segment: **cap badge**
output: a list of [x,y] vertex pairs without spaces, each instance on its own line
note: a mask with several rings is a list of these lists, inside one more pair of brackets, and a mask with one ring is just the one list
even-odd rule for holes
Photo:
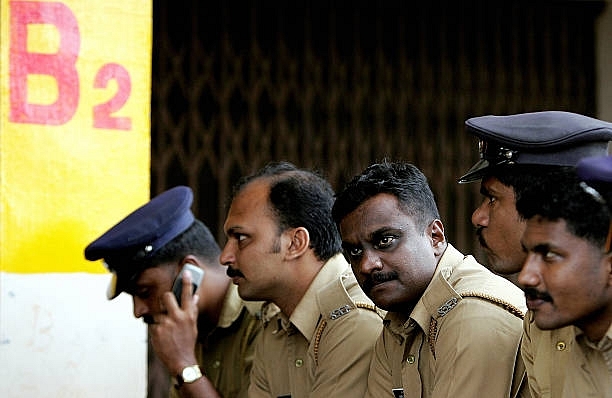
[[483,139],[479,139],[478,145],[479,147],[479,154],[481,159],[489,160],[491,164],[495,165],[508,164],[512,164],[518,155],[518,151],[509,149],[501,146],[494,145],[490,145],[487,141]]

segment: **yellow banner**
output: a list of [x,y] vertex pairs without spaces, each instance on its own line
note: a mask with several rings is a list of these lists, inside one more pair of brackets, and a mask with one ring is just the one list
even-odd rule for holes
[[23,273],[56,272],[106,272],[100,264],[84,261],[83,249],[92,240],[149,198],[150,162],[150,110],[152,7],[151,0],[130,0],[16,1],[0,0],[0,91],[0,271]]

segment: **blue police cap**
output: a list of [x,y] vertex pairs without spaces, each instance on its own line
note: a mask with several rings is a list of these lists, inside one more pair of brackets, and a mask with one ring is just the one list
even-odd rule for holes
[[177,186],[158,195],[142,206],[131,213],[87,246],[85,250],[85,259],[92,261],[103,259],[107,267],[114,275],[107,293],[109,299],[115,298],[142,269],[147,259],[153,256],[157,251],[192,225],[195,220],[191,207],[193,200],[193,194],[190,188],[183,186]]
[[466,121],[466,130],[478,137],[480,160],[473,166],[457,182],[466,183],[481,179],[492,168],[497,166],[518,164],[564,166],[576,166],[579,160],[585,157],[607,154],[608,141],[612,140],[612,123],[565,111],[544,111],[502,116],[489,115],[471,118]]

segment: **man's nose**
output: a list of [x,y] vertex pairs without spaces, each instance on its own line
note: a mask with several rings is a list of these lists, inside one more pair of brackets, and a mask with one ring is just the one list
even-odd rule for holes
[[475,209],[471,217],[471,220],[474,227],[484,227],[488,226],[488,211],[485,207],[487,201],[483,201],[480,206]]

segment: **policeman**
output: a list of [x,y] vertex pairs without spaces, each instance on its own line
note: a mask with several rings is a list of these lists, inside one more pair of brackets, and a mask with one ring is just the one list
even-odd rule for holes
[[[124,291],[133,297],[134,316],[147,322],[152,345],[158,357],[175,379],[175,387],[171,388],[171,396],[246,397],[253,356],[253,342],[261,329],[257,304],[246,305],[239,297],[236,287],[232,285],[219,261],[220,249],[209,230],[191,211],[193,196],[191,188],[178,186],[159,195],[127,216],[86,247],[85,258],[92,261],[102,259],[112,275],[107,298],[112,299]],[[198,270],[205,271],[196,294],[192,296],[191,281],[200,276]],[[181,299],[180,306],[171,291],[177,279],[184,284],[177,294]],[[179,276],[182,268],[196,267]]]
[[[582,159],[577,166],[576,173],[560,173],[553,175],[541,184],[529,187],[516,202],[518,213],[528,221],[521,241],[528,255],[517,280],[524,288],[529,311],[525,318],[522,351],[533,397],[612,397],[612,254],[610,250],[612,194],[612,156],[599,156]],[[560,330],[567,337],[559,340]]]
[[515,397],[527,392],[519,350],[524,303],[522,291],[506,279],[489,271],[472,257],[462,254],[447,241],[434,197],[426,178],[414,165],[402,162],[372,164],[352,179],[338,195],[333,208],[333,216],[341,233],[344,251],[363,290],[378,306],[387,311],[383,332],[376,345],[368,380],[367,398],[395,397],[418,398],[443,397]]
[[277,314],[264,314],[265,327],[256,345],[249,398],[272,397],[312,398],[317,397],[362,397],[365,391],[372,349],[382,327],[382,320],[374,305],[361,290],[341,252],[340,238],[331,216],[334,193],[329,183],[314,171],[300,169],[288,162],[273,162],[238,182],[224,225],[227,241],[220,258],[244,300],[267,300],[277,305],[280,310]]
[[525,257],[519,242],[526,224],[516,212],[515,200],[521,197],[524,190],[531,185],[538,185],[546,181],[550,173],[571,171],[578,161],[586,156],[605,155],[607,151],[608,141],[612,139],[612,124],[575,113],[559,111],[544,111],[503,116],[481,116],[466,120],[466,131],[478,137],[480,160],[457,182],[464,183],[480,180],[480,192],[485,198],[471,216],[481,246],[488,259],[488,268],[515,281]]
[[[467,183],[480,180],[480,191],[485,199],[474,212],[472,218],[481,247],[487,256],[489,268],[515,282],[526,256],[520,242],[526,223],[516,210],[516,201],[524,195],[525,190],[532,186],[540,186],[554,176],[573,173],[573,166],[584,157],[607,154],[608,140],[612,140],[612,127],[610,123],[570,112],[556,111],[544,111],[502,116],[482,116],[466,120],[466,131],[479,138],[480,160],[463,176],[459,179],[459,183]],[[569,361],[567,347],[574,334],[572,328],[561,328],[547,335],[548,340],[539,342],[542,347],[557,347],[550,360],[560,364]]]

